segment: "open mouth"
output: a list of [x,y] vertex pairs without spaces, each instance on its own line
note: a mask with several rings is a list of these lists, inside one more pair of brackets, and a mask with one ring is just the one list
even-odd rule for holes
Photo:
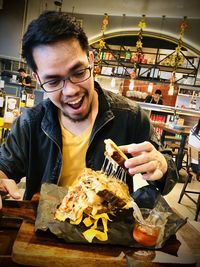
[[70,101],[66,104],[68,105],[72,108],[76,110],[80,108],[81,107],[84,100],[84,96],[74,101]]

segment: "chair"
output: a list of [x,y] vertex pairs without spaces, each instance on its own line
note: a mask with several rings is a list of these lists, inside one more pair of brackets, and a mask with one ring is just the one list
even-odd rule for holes
[[[195,191],[189,190],[187,190],[188,183],[191,181],[191,177],[194,175],[195,175],[198,181],[199,181],[200,165],[200,150],[197,149],[188,144],[188,162],[187,171],[188,175],[182,189],[178,203],[180,203],[182,198],[184,195],[188,197],[192,202],[196,204],[196,208],[195,221],[197,221],[199,212],[200,210],[200,190]],[[192,158],[198,161],[198,171],[197,173],[193,173],[192,169],[191,168],[191,160]],[[197,201],[190,195],[194,194],[198,195],[197,200]]]
[[[175,160],[173,161],[177,161],[178,151],[180,147],[180,142],[176,141],[168,141],[165,143],[165,147],[166,149],[170,149],[172,158]],[[184,154],[182,162],[182,167],[183,169],[187,169],[188,163],[188,149],[187,145],[185,145],[184,150]]]

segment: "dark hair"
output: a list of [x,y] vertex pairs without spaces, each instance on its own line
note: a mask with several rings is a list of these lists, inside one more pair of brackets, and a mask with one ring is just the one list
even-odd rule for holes
[[160,89],[157,89],[155,92],[155,94],[157,94],[161,95],[162,93]]
[[33,71],[37,71],[37,67],[33,57],[33,49],[37,46],[43,44],[48,44],[53,43],[58,41],[72,38],[76,38],[79,42],[82,49],[88,54],[89,48],[88,39],[85,33],[81,27],[74,17],[73,18],[64,12],[50,11],[46,11],[39,16],[36,20],[34,20],[30,23],[26,32],[24,35],[22,42],[22,55],[26,60],[27,63]]
[[200,119],[199,119],[194,131],[194,135],[198,135],[200,130]]
[[18,72],[26,72],[24,68],[20,68],[19,67]]

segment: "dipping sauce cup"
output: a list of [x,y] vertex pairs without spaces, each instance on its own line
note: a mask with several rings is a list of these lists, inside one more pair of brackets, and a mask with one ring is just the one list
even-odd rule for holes
[[164,221],[161,217],[160,213],[156,211],[148,209],[140,209],[144,219],[144,223],[139,221],[136,217],[135,220],[133,231],[133,238],[141,245],[150,247],[152,246],[156,246],[160,236],[162,227],[164,227]]

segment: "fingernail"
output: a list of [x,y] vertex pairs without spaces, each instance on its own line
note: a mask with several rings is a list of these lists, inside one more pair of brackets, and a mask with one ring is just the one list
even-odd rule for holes
[[142,176],[144,180],[148,180],[149,176],[145,173],[143,174],[142,175]]

